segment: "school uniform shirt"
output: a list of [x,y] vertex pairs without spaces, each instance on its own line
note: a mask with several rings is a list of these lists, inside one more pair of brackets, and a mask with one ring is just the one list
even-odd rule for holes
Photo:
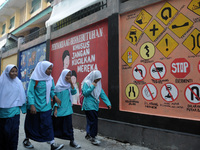
[[[54,107],[57,106],[57,117],[61,117],[71,115],[73,112],[71,99],[70,101],[70,94],[68,89],[67,89],[65,90],[64,90],[60,92],[55,92],[56,95],[61,101],[62,102],[60,106],[58,108],[58,106],[57,102],[54,106]],[[71,87],[70,92],[71,90],[71,95],[75,95],[77,92],[78,91],[74,88],[73,90]]]
[[20,108],[18,107],[15,107],[11,108],[0,108],[0,118],[10,118],[16,116],[14,115],[19,115],[20,113]]
[[[47,104],[46,97],[46,81],[38,81],[36,88],[35,86],[35,82],[36,84],[35,80],[30,79],[27,95],[28,99],[28,105],[29,105],[28,109],[30,109],[30,105],[34,105],[36,109],[37,112],[43,112],[47,111],[51,109],[51,101],[50,99],[48,103]],[[53,98],[55,95],[54,91],[55,87],[54,81],[52,78],[52,85],[50,93],[50,97],[53,99]]]
[[[88,84],[84,83],[83,85],[82,92],[84,96],[83,104],[82,106],[82,110],[87,110],[85,111],[93,110],[98,111],[99,109],[99,100],[95,99],[91,94],[92,92],[95,88],[95,86],[94,85],[88,86]],[[103,89],[101,89],[101,92],[99,97],[101,97],[101,98],[106,105],[108,106],[112,105],[111,104]]]
[[19,107],[5,108],[0,108],[0,118],[10,118],[16,116],[14,115],[19,115],[20,113],[20,108],[22,112],[22,113],[26,113],[26,105],[24,104],[23,106]]

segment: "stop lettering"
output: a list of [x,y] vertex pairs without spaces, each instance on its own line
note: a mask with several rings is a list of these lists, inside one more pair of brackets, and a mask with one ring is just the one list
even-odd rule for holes
[[200,60],[198,63],[198,70],[200,74]]
[[190,63],[184,58],[178,58],[174,60],[171,64],[171,73],[177,78],[183,78],[189,74],[190,70]]

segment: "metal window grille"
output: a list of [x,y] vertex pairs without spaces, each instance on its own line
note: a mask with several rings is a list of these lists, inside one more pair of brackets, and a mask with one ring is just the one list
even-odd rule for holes
[[34,32],[24,37],[24,43],[23,44],[27,43],[39,37],[40,36],[47,34],[46,33],[46,27],[42,27],[44,28],[41,28]]
[[122,3],[129,1],[130,0],[121,0],[121,4]]
[[9,50],[17,47],[17,45],[18,47],[17,42],[13,42],[12,44],[5,46],[4,47],[2,50],[2,52],[5,52]]
[[103,1],[95,4],[79,11],[65,18],[60,21],[59,21],[52,25],[51,30],[53,32],[58,30],[70,24],[90,15],[107,7],[107,0],[105,1]]

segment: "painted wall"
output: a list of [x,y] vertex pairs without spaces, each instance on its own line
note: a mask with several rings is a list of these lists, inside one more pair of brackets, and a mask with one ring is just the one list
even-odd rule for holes
[[46,59],[46,43],[41,43],[43,44],[40,44],[28,49],[21,52],[20,53],[19,68],[20,70],[19,77],[21,80],[23,84],[26,93],[27,90],[30,79],[29,79],[36,65],[39,61],[42,61]]
[[174,1],[170,0],[169,1],[156,4],[126,13],[120,16],[120,48],[119,52],[120,82],[120,110],[122,111],[175,118],[179,118],[199,121],[200,107],[200,76],[199,78],[200,68],[199,54],[200,48],[199,40],[200,32],[200,8],[198,0],[178,0]]
[[[78,90],[81,91],[80,87],[82,81],[86,75],[90,72],[95,69],[99,69],[102,73],[102,83],[104,91],[108,94],[108,25],[107,21],[103,21],[98,23],[79,30],[61,37],[51,41],[50,61],[54,64],[52,75],[56,84],[62,70],[67,68],[74,71],[77,75],[74,83]],[[73,99],[73,104],[80,104],[79,101],[78,94],[77,97]],[[105,106],[101,101],[99,106]]]
[[1,74],[3,72],[8,64],[13,64],[17,66],[17,54],[4,58],[0,59],[2,60],[1,63]]

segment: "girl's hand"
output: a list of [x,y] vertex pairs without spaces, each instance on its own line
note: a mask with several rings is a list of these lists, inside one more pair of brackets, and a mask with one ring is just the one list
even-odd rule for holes
[[94,82],[92,83],[96,88],[97,84],[97,83]]
[[58,105],[61,105],[61,100],[55,95],[54,97],[55,101]]
[[111,105],[109,106],[107,106],[109,110],[111,109]]
[[55,107],[54,114],[55,117],[57,117],[57,107]]
[[71,84],[72,84],[72,82],[71,77],[69,78],[67,78],[66,81]]
[[67,78],[66,81],[71,84],[71,88],[74,89],[74,86],[72,82],[71,78]]
[[31,115],[32,114],[36,114],[37,113],[36,109],[34,105],[31,105],[30,110]]

